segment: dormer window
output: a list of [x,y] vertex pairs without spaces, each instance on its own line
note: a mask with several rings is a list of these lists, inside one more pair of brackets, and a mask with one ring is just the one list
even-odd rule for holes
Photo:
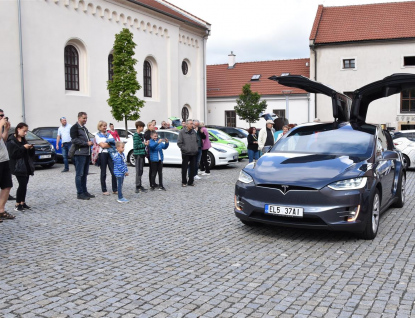
[[255,76],[254,74],[251,78],[251,81],[259,81],[259,80],[261,76],[260,74],[256,74]]

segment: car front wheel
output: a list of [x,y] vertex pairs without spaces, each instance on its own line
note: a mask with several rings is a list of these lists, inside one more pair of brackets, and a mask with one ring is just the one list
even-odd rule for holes
[[212,169],[213,168],[215,164],[215,160],[214,155],[210,152],[208,150],[207,155],[207,160],[209,167],[209,169]]
[[133,153],[133,150],[131,150],[128,155],[128,162],[133,166],[135,166],[135,157]]
[[381,201],[380,197],[379,190],[376,190],[375,194],[372,200],[371,211],[367,218],[365,231],[361,233],[361,238],[367,240],[373,240],[376,236],[378,231],[380,218],[380,213]]
[[404,154],[403,155],[403,159],[404,169],[407,170],[410,166],[410,160],[408,156]]
[[404,206],[406,197],[406,176],[402,173],[399,184],[397,189],[396,194],[397,199],[395,203],[394,202],[394,207],[401,208]]

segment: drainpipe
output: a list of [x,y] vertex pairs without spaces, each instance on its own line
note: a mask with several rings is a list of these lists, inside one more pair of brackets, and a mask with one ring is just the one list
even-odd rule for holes
[[[309,46],[314,53],[314,73],[315,71],[314,77],[314,81],[317,81],[317,52],[316,52],[314,44]],[[317,118],[317,94],[314,94],[315,110],[314,118]]]
[[19,33],[19,39],[20,59],[20,63],[21,83],[21,90],[22,110],[22,122],[26,122],[25,108],[25,104],[24,83],[24,78],[23,57],[23,52],[22,35],[21,6],[21,0],[18,0],[18,13]]
[[204,109],[204,118],[205,126],[207,123],[207,97],[206,84],[207,86],[206,79],[206,41],[210,34],[210,30],[206,30],[207,34],[204,36],[203,37],[203,89]]

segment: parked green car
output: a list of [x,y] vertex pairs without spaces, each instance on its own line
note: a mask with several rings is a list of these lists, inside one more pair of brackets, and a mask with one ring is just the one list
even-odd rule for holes
[[238,151],[239,157],[239,159],[246,158],[248,157],[247,152],[247,148],[244,143],[238,140],[233,138],[229,135],[220,130],[216,129],[208,128],[210,142],[216,142],[227,145],[228,146],[233,148]]

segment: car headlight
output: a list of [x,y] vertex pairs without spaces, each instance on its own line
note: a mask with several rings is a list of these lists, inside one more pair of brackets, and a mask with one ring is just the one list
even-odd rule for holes
[[367,178],[365,177],[358,177],[360,178],[355,178],[351,179],[343,180],[328,185],[328,187],[334,190],[350,190],[359,189],[363,188],[366,184],[367,182]]
[[226,153],[228,151],[214,147],[211,147],[214,149],[219,152],[224,153]]
[[241,170],[238,180],[239,181],[243,183],[249,183],[253,182],[253,178],[247,173],[242,170]]
[[54,147],[51,143],[50,146],[51,151],[54,151]]
[[227,145],[234,148],[237,148],[237,145],[232,143],[228,143]]

